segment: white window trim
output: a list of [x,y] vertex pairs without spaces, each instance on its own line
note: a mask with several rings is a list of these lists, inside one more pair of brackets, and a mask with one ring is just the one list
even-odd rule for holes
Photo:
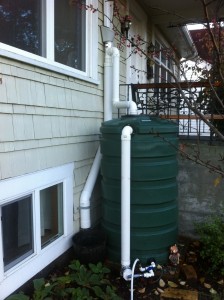
[[[135,68],[140,70],[143,72],[139,72],[140,76],[139,77],[135,71],[134,70],[135,75],[135,79],[133,83],[133,75],[132,77],[133,69],[132,70],[131,66],[133,63],[130,58],[130,56],[134,55],[135,57],[135,54],[132,54],[133,49],[132,51],[131,47],[127,47],[126,52],[126,82],[127,84],[140,82],[145,82],[146,80],[146,75],[143,73],[146,72],[146,61],[145,57],[140,57],[140,55],[136,53],[135,67]],[[143,40],[147,42],[147,30],[146,32],[147,24],[147,17],[144,11],[139,5],[137,1],[131,1],[129,9],[130,10],[130,14],[138,23],[138,29],[139,31],[132,32],[133,27],[131,27],[130,32],[134,35],[140,34]],[[146,48],[146,46],[143,46],[143,48]]]
[[[0,206],[20,197],[26,195],[33,194],[33,210],[35,213],[33,214],[34,232],[34,253],[4,273],[2,238],[2,224],[0,228],[0,300],[3,300],[50,263],[62,254],[72,246],[73,224],[73,178],[74,164],[71,163],[66,165],[53,168],[26,175],[0,181]],[[59,183],[63,181],[63,213],[64,231],[63,235],[41,250],[40,240],[40,206],[39,191],[45,188]]]
[[[166,48],[171,48],[171,45],[169,45],[166,39],[160,34],[158,30],[154,28],[153,33],[152,39],[152,43],[155,45],[156,40],[160,45],[161,46],[168,47]],[[160,54],[160,58],[154,57],[155,61],[161,66],[162,65],[166,67],[167,69],[168,67],[168,65],[164,64],[161,59],[161,52]],[[177,67],[173,66],[173,71],[172,69],[168,69],[174,74],[175,74],[176,68]],[[160,70],[160,76],[161,74],[161,68]],[[161,81],[161,76],[160,78],[160,83]]]
[[[90,82],[95,84],[99,84],[98,73],[98,59],[96,59],[98,54],[98,11],[94,12],[86,10],[86,59],[86,72],[81,71],[65,65],[58,63],[53,60],[53,55],[50,56],[48,50],[50,50],[52,54],[52,38],[54,31],[54,26],[46,26],[47,30],[46,35],[47,49],[47,53],[48,58],[40,56],[34,54],[11,46],[0,42],[0,56],[3,56],[29,64],[52,71],[73,77]],[[43,1],[43,4],[50,9],[51,13],[54,6],[54,0]],[[98,0],[87,0],[87,5],[91,5],[95,8],[98,8]],[[51,19],[51,24],[53,23],[54,17],[52,13],[48,15]],[[49,24],[49,18],[42,21]]]

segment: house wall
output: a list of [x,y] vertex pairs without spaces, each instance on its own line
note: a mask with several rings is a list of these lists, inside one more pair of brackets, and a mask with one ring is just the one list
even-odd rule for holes
[[[75,162],[74,186],[74,211],[75,229],[78,230],[79,226],[79,219],[78,212],[80,191],[81,192],[97,149],[99,142],[99,129],[103,115],[103,87],[102,74],[99,72],[99,85],[92,84],[26,64],[0,57],[0,71],[2,82],[0,85],[0,126],[1,130],[0,137],[0,180],[5,179],[34,172],[52,167],[59,166],[71,162]],[[102,73],[102,64],[98,67]],[[98,61],[102,63],[102,58]]]
[[[179,191],[179,195],[178,199],[179,203],[179,234],[185,236],[193,238],[197,237],[195,230],[194,224],[203,220],[207,215],[223,213],[224,205],[224,198],[223,179],[217,186],[215,183],[219,175],[211,172],[205,167],[198,165],[194,162],[181,157],[179,157],[179,173],[178,177]],[[220,160],[224,153],[223,145],[210,145],[207,143],[202,143],[198,149],[198,145],[188,142],[185,145],[185,150],[189,153],[194,154],[198,153],[205,161],[209,161],[215,165],[224,164]]]

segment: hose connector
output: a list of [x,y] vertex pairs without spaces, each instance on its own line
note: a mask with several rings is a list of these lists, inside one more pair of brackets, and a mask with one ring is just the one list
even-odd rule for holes
[[130,267],[123,267],[121,272],[123,277],[126,281],[130,281],[132,277],[132,271]]

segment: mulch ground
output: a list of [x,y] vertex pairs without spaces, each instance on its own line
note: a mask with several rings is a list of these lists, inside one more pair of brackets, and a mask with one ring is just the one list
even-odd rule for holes
[[[224,278],[213,278],[207,271],[206,262],[201,260],[199,255],[200,243],[197,241],[188,240],[184,238],[180,238],[177,245],[180,253],[180,260],[178,266],[173,266],[171,263],[166,265],[160,266],[155,273],[155,276],[151,278],[135,278],[133,286],[133,299],[136,300],[144,299],[155,300],[224,300]],[[109,280],[117,288],[117,294],[124,300],[131,300],[131,282],[123,279],[120,273],[120,266],[112,264],[106,261],[105,263],[110,269]],[[36,278],[57,276],[64,273],[66,269],[68,260],[63,260],[57,264],[54,263],[51,271],[41,274]],[[19,291],[32,292],[32,280]],[[74,253],[71,252],[68,258],[74,259]],[[138,265],[136,265],[135,272],[139,271],[137,269]]]
[[[155,277],[147,279],[148,278],[134,278],[134,284],[133,299],[137,300],[141,299],[164,300],[170,300],[174,299],[185,300],[224,300],[224,278],[215,278],[208,274],[206,267],[206,262],[202,261],[199,255],[200,243],[197,241],[188,240],[183,238],[179,238],[178,247],[180,255],[180,260],[178,265],[174,266],[171,264],[163,265],[161,269],[157,270]],[[116,287],[118,293],[122,299],[126,300],[132,299],[130,298],[131,292],[131,283],[126,281],[120,276],[119,271],[110,267],[112,269],[111,280]]]

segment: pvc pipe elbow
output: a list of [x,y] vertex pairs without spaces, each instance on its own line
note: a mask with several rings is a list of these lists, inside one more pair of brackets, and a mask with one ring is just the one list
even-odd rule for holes
[[133,128],[130,126],[126,126],[122,129],[121,140],[131,140],[131,135],[133,132]]
[[85,190],[85,188],[82,192],[80,199],[80,206],[81,210],[82,208],[86,209],[84,208],[89,208],[90,204],[90,199],[91,195],[90,190]]
[[136,103],[134,101],[130,101],[129,112],[131,115],[137,115],[138,113],[138,111]]
[[110,47],[106,48],[106,55],[120,57],[120,53],[118,49],[119,48],[113,47]]
[[123,270],[122,277],[123,275],[123,277],[126,281],[130,281],[132,276],[132,271],[130,267],[125,267]]
[[118,109],[122,108],[126,108],[129,109],[129,114],[136,115],[138,114],[138,111],[136,103],[133,101],[120,101],[119,98],[114,98],[113,101],[113,106]]

